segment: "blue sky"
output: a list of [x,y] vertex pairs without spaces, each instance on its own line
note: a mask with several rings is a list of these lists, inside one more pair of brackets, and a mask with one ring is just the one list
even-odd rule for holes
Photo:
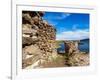
[[43,18],[43,19],[47,20],[49,24],[53,25],[56,29],[57,30],[56,35],[56,39],[59,40],[76,40],[89,38],[89,14],[77,13],[69,13],[55,12],[45,12],[45,14]]

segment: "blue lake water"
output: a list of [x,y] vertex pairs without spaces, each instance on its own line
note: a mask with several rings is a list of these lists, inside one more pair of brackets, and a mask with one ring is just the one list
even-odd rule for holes
[[87,40],[81,40],[79,46],[79,50],[85,52],[89,52],[89,39],[85,39]]
[[[84,39],[86,40],[81,40],[78,47],[80,51],[85,52],[89,52],[89,39]],[[61,43],[60,45],[61,47],[57,49],[57,50],[61,52],[65,52],[64,49],[65,51],[64,44],[65,43]]]

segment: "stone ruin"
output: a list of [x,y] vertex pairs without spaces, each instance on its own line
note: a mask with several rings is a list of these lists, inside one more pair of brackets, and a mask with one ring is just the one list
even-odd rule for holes
[[45,15],[45,12],[33,11],[22,11],[22,67],[23,69],[31,65],[32,65],[32,68],[42,67],[41,64],[46,62],[46,61],[50,60],[50,57],[56,57],[57,53],[56,46],[55,48],[56,44],[55,42],[56,36],[56,30],[52,25],[48,24],[49,23],[41,18]]
[[81,52],[78,48],[78,44],[81,42],[78,40],[73,40],[75,41],[71,40],[65,40],[61,42],[64,43],[64,51],[62,52],[58,51],[58,53],[62,55],[66,55],[68,57],[64,58],[66,59],[65,65],[66,63],[66,66],[88,66],[90,64],[89,59],[89,54],[85,52]]
[[65,49],[65,53],[68,53],[66,54],[68,57],[66,63],[66,65],[71,66],[85,66],[89,65],[89,55],[84,52],[82,52],[78,49],[78,45],[80,41],[78,40],[74,41],[70,40],[72,41],[64,41]]
[[65,53],[67,53],[67,55],[71,55],[75,53],[79,53],[78,45],[80,41],[76,40],[77,41],[71,41],[73,40],[69,41],[63,41],[64,43],[65,49]]
[[[55,42],[56,36],[56,30],[52,25],[48,24],[48,22],[42,19],[44,18],[42,18],[45,14],[45,12],[35,11],[22,11],[22,67],[23,69],[27,69],[29,66],[29,70],[31,66],[32,70],[34,68],[40,68],[44,66],[41,64],[47,63],[45,62],[50,61],[52,62],[52,58],[56,58],[58,56],[57,51],[56,40]],[[79,52],[78,47],[78,41],[74,42],[76,41],[64,41],[65,49],[65,53],[68,53],[69,57],[67,60],[67,65],[74,66],[80,66],[89,65],[89,56],[88,54],[84,54],[80,52]],[[78,53],[80,54],[76,54],[77,53]],[[74,55],[73,53],[74,53],[75,53]]]

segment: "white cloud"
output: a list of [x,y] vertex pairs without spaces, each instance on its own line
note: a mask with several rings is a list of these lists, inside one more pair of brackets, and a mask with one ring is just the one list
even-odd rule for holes
[[79,25],[80,24],[74,24],[72,28],[72,30],[77,30],[77,29]]
[[56,26],[58,23],[59,22],[53,21],[48,21],[48,23],[54,26]]
[[65,31],[60,33],[56,35],[56,40],[79,40],[89,38],[89,30],[85,29],[86,30],[81,30],[69,31]]
[[72,14],[68,13],[62,13],[58,15],[53,14],[55,15],[46,16],[44,19],[55,20],[59,19],[58,20],[64,19],[70,16]]
[[56,19],[65,19],[65,18],[70,16],[72,14],[68,13],[63,13],[65,14],[61,14],[61,15],[56,17]]

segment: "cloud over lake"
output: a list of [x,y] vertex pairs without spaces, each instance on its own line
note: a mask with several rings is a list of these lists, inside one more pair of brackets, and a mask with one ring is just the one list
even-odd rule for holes
[[89,38],[89,31],[86,29],[82,30],[78,30],[72,31],[65,31],[58,34],[57,33],[56,40],[79,40]]

